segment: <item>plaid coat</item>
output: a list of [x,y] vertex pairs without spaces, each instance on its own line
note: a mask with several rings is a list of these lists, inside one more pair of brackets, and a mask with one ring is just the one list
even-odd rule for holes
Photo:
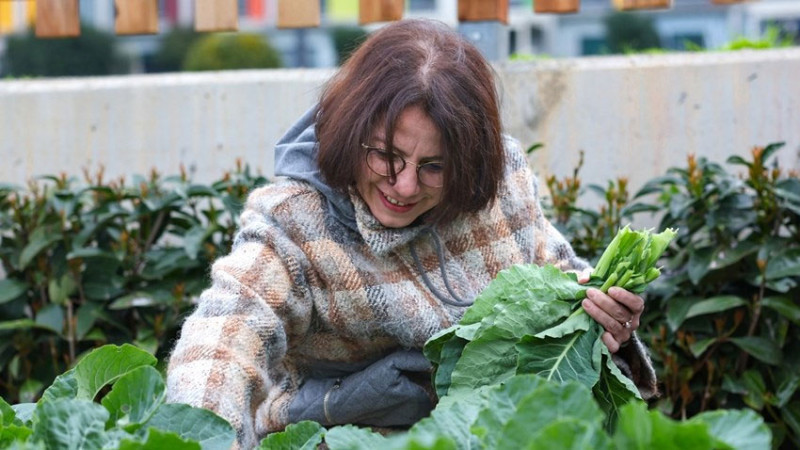
[[[358,232],[346,227],[328,213],[324,197],[306,182],[283,180],[251,192],[241,219],[241,226],[230,254],[216,261],[211,270],[212,286],[202,294],[199,305],[183,326],[181,336],[170,358],[168,373],[168,400],[209,408],[229,420],[237,431],[237,445],[249,449],[266,433],[283,429],[288,424],[287,408],[303,381],[316,365],[345,364],[375,359],[400,348],[420,348],[432,334],[457,322],[466,309],[441,302],[426,285],[408,247],[411,241],[430,281],[441,293],[445,291],[442,269],[459,298],[473,299],[500,271],[516,263],[553,264],[564,270],[581,270],[588,266],[576,256],[568,243],[543,216],[533,177],[517,144],[509,143],[505,177],[498,199],[483,211],[434,228],[443,243],[444,267],[440,263],[429,233],[423,233],[423,225],[391,230],[380,225],[354,190],[349,194],[355,207]],[[655,388],[652,367],[642,350],[639,363],[631,365],[647,369],[637,382],[646,390]]]

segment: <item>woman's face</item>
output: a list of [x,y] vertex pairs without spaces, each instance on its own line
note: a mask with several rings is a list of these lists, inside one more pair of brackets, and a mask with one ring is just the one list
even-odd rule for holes
[[384,129],[377,129],[372,140],[365,145],[386,149],[392,149],[408,162],[404,169],[398,173],[394,183],[390,183],[390,177],[379,175],[368,168],[363,162],[356,181],[357,190],[370,209],[371,212],[383,226],[391,228],[401,228],[409,225],[424,213],[432,209],[441,201],[443,189],[426,186],[419,182],[415,164],[431,162],[441,162],[443,153],[440,147],[441,137],[435,125],[420,107],[412,106],[403,111],[399,117],[394,130],[393,143],[386,143]]

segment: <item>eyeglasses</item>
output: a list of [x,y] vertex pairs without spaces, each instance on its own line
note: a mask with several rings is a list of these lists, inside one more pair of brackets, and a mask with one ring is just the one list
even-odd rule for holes
[[361,145],[366,151],[366,161],[367,165],[372,171],[378,175],[386,177],[395,176],[405,169],[406,165],[410,164],[416,167],[416,173],[419,183],[428,187],[437,188],[444,186],[444,167],[442,163],[432,161],[419,164],[407,161],[401,156],[381,148],[369,146],[362,143]]

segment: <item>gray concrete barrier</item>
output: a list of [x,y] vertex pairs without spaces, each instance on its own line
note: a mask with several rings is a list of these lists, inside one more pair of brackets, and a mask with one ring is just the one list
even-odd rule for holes
[[[690,152],[722,163],[731,154],[748,155],[752,147],[782,140],[788,145],[780,154],[782,167],[800,169],[800,48],[782,50],[596,57],[505,63],[497,67],[506,130],[527,146],[540,141],[545,146],[531,156],[531,163],[539,174],[571,175],[580,151],[585,151],[584,184],[605,182],[624,175],[634,190],[672,166],[683,166]],[[78,176],[84,166],[93,171],[102,164],[108,177],[147,173],[153,168],[174,175],[182,163],[200,183],[216,180],[240,158],[269,177],[273,170],[272,146],[291,123],[313,102],[332,71],[291,69],[88,78],[0,81],[0,181],[20,184],[37,175],[65,173]]]

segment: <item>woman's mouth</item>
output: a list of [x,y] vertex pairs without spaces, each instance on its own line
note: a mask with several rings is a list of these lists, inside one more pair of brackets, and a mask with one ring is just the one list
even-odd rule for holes
[[380,196],[383,203],[387,208],[393,211],[401,213],[410,211],[417,203],[404,203],[380,191]]

